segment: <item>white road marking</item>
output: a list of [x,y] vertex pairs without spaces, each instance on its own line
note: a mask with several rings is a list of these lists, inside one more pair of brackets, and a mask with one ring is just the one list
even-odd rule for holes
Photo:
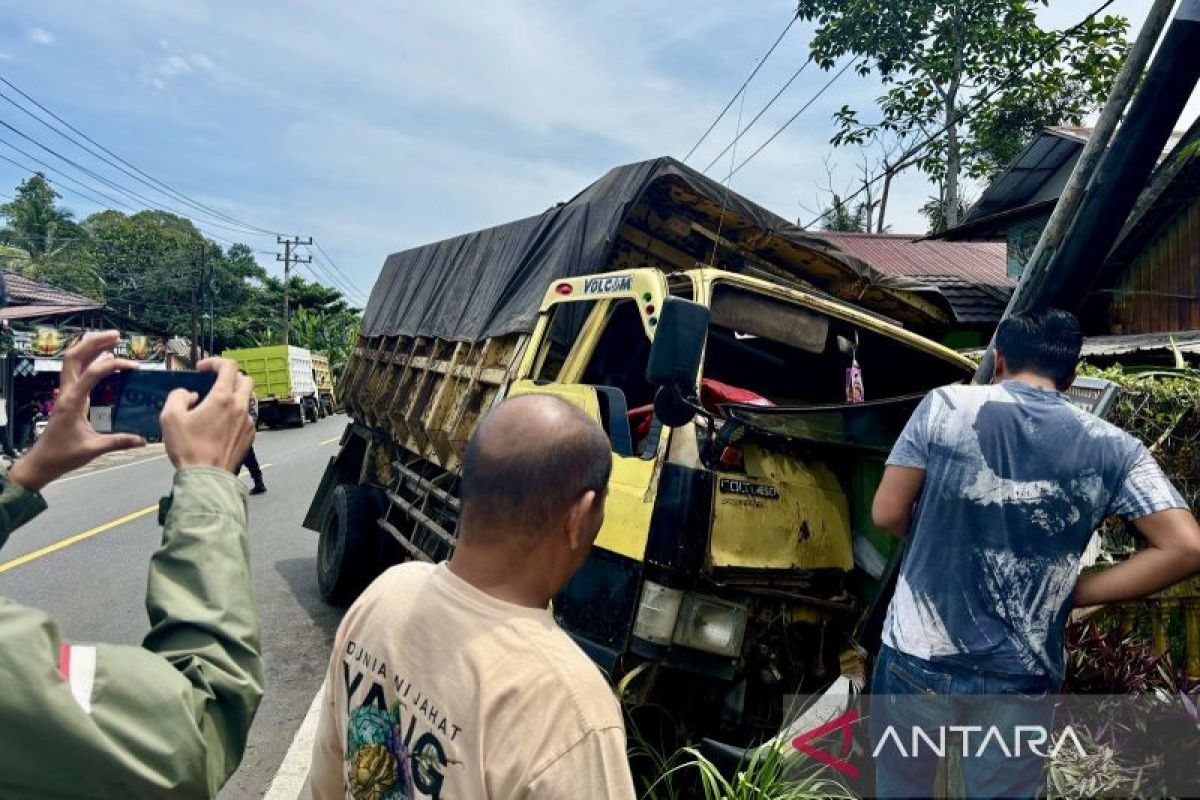
[[282,761],[278,770],[269,787],[263,796],[263,800],[297,800],[307,779],[316,732],[326,685],[322,684],[318,690]]
[[140,459],[126,463],[85,472],[61,478],[54,481],[48,485],[54,485],[115,470],[129,467],[166,458],[165,454]]

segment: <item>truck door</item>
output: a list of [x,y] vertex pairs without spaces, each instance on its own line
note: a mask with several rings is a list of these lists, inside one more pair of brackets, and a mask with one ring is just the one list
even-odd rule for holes
[[604,283],[585,278],[559,284],[557,296],[549,299],[521,373],[526,378],[515,383],[508,394],[551,393],[580,406],[605,428],[612,446],[613,467],[604,522],[589,560],[554,603],[560,621],[597,663],[609,669],[625,647],[636,606],[654,499],[652,489],[656,466],[665,447],[666,431],[651,418],[654,388],[645,379],[652,334],[667,286],[660,273],[635,275],[627,282],[622,275],[607,277]]

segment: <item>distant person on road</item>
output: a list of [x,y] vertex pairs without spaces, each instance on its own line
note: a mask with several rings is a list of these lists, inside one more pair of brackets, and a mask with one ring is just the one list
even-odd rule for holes
[[[919,405],[891,453],[872,508],[875,523],[909,540],[884,628],[884,645],[874,668],[872,694],[894,696],[871,704],[870,725],[877,744],[883,742],[889,725],[900,725],[899,740],[911,741],[913,724],[932,730],[956,721],[914,718],[931,704],[893,699],[899,696],[986,695],[1030,699],[1056,692],[1064,676],[1064,631],[1070,609],[1139,599],[1200,572],[1200,526],[1143,443],[1077,407],[1062,393],[1073,384],[1083,339],[1076,319],[1065,311],[1049,310],[1015,315],[1002,322],[997,332],[995,381],[991,386],[951,386],[933,391]],[[967,796],[1032,797],[1041,793],[1043,759],[1029,748],[1008,758],[994,746],[984,756],[961,759]],[[1097,525],[1114,513],[1131,520],[1150,545],[1119,565],[1080,576],[1080,559]],[[932,796],[937,760],[903,756],[891,748],[879,748],[876,791],[880,797]],[[1004,725],[1000,735],[1011,738],[1016,725],[1048,722],[1049,705],[1020,702],[989,705],[989,724]]]
[[35,398],[31,398],[18,406],[15,412],[15,418],[17,426],[16,447],[21,450],[28,448],[33,441],[33,434],[34,420],[40,412],[40,401]]
[[8,405],[7,398],[0,396],[0,449],[7,458],[14,461],[18,456],[9,440],[9,426],[7,408]]
[[457,547],[450,561],[435,565],[413,561],[391,568],[368,587],[347,613],[335,639],[309,779],[312,796],[318,800],[373,797],[538,798],[634,798],[621,709],[603,674],[556,624],[547,606],[583,563],[602,524],[611,459],[609,443],[601,428],[576,407],[550,396],[529,395],[505,401],[485,418],[470,440],[464,459]]
[[[260,495],[266,493],[267,489],[263,480],[262,470],[257,459],[253,446],[247,450],[244,460],[238,470],[239,476],[243,467],[248,471],[253,482],[253,486],[250,491],[250,495]],[[258,420],[258,400],[252,393],[249,403],[249,413],[256,429]],[[243,377],[247,375],[244,370],[238,370]]]
[[[258,626],[251,598],[247,549],[245,489],[233,474],[254,436],[246,409],[253,382],[239,376],[235,363],[212,358],[198,368],[218,372],[215,385],[203,401],[181,389],[169,395],[161,415],[166,451],[176,470],[172,493],[160,506],[164,542],[151,559],[146,604],[151,627],[141,646],[84,645],[63,641],[56,623],[43,612],[0,600],[0,721],[0,797],[212,798],[238,765],[263,686]],[[99,380],[119,370],[134,369],[138,364],[110,357],[119,334],[110,332],[86,337],[65,354],[56,409],[43,436],[4,476],[0,501],[0,542],[47,507],[40,492],[48,483],[106,453],[145,445],[142,438],[128,434],[99,435],[87,422],[88,395]]]

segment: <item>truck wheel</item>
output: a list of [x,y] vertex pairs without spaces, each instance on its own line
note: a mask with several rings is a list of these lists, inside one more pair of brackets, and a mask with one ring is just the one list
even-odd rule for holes
[[348,604],[365,588],[378,572],[378,531],[377,526],[378,508],[373,490],[363,486],[343,484],[334,489],[331,509],[321,530],[317,558],[317,575],[320,594],[329,603],[340,605]]
[[305,406],[302,404],[296,407],[296,427],[300,428],[304,428],[307,423],[307,416]]

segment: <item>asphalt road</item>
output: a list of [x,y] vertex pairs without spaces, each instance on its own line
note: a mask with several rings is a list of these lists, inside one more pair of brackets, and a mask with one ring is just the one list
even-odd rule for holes
[[[15,534],[0,553],[0,595],[21,603],[51,612],[68,640],[139,644],[148,626],[144,603],[148,559],[161,540],[156,515],[157,500],[169,490],[172,469],[159,444],[136,453],[111,456],[46,488],[49,509]],[[255,597],[261,619],[267,687],[241,767],[222,792],[221,798],[259,798],[267,788],[322,680],[340,611],[321,602],[315,584],[316,534],[301,528],[301,520],[347,419],[342,415],[299,429],[259,432],[255,447],[269,492],[250,499],[250,547]]]

